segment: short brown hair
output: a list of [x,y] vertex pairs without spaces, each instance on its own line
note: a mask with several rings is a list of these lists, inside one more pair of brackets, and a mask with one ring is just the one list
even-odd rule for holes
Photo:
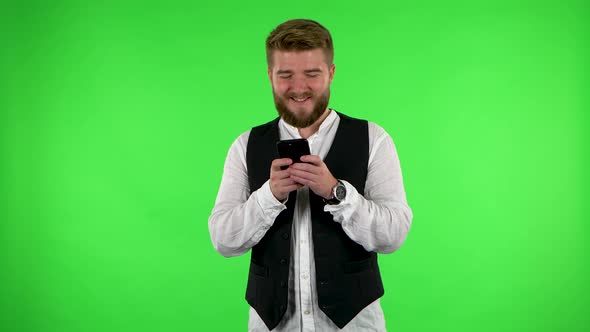
[[300,51],[316,49],[323,49],[328,65],[332,65],[334,55],[332,38],[328,30],[316,21],[305,19],[294,19],[285,22],[277,26],[266,39],[266,52],[268,67],[272,66],[272,58],[274,50],[289,51]]

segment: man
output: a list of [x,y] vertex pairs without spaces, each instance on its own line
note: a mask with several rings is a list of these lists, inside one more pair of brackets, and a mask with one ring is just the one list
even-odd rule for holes
[[[373,123],[348,117],[328,108],[331,83],[334,75],[333,46],[330,34],[320,23],[309,20],[291,20],[278,25],[267,38],[266,45],[269,78],[272,86],[275,105],[280,118],[252,129],[239,136],[229,150],[217,199],[209,220],[209,228],[214,248],[226,257],[241,255],[252,249],[246,298],[250,306],[249,331],[365,331],[385,331],[385,322],[379,300],[383,291],[376,253],[391,253],[402,245],[410,228],[412,213],[407,205],[399,162],[393,141],[382,128]],[[287,158],[279,158],[275,148],[277,140],[304,138],[308,140],[311,152],[297,163]]]

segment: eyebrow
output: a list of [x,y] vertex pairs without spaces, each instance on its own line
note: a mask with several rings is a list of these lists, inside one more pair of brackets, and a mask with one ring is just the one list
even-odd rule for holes
[[[304,70],[304,73],[308,74],[311,73],[320,73],[323,71],[319,68],[312,68],[314,69],[310,69]],[[285,74],[293,74],[293,72],[292,70],[280,69],[282,70],[278,70],[277,73],[278,75]]]

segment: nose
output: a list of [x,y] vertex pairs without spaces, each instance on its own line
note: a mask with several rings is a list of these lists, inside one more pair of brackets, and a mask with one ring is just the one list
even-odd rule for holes
[[291,92],[299,94],[302,93],[308,92],[310,89],[305,78],[304,78],[298,77],[300,78],[294,78],[291,83]]

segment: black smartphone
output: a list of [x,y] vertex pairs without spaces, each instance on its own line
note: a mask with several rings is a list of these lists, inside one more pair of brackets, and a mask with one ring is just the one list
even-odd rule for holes
[[[280,158],[290,158],[294,163],[301,162],[300,157],[302,156],[311,154],[308,142],[306,139],[292,139],[290,140],[282,140],[277,142],[277,150]],[[282,166],[281,169],[283,170],[287,168],[287,166]]]

